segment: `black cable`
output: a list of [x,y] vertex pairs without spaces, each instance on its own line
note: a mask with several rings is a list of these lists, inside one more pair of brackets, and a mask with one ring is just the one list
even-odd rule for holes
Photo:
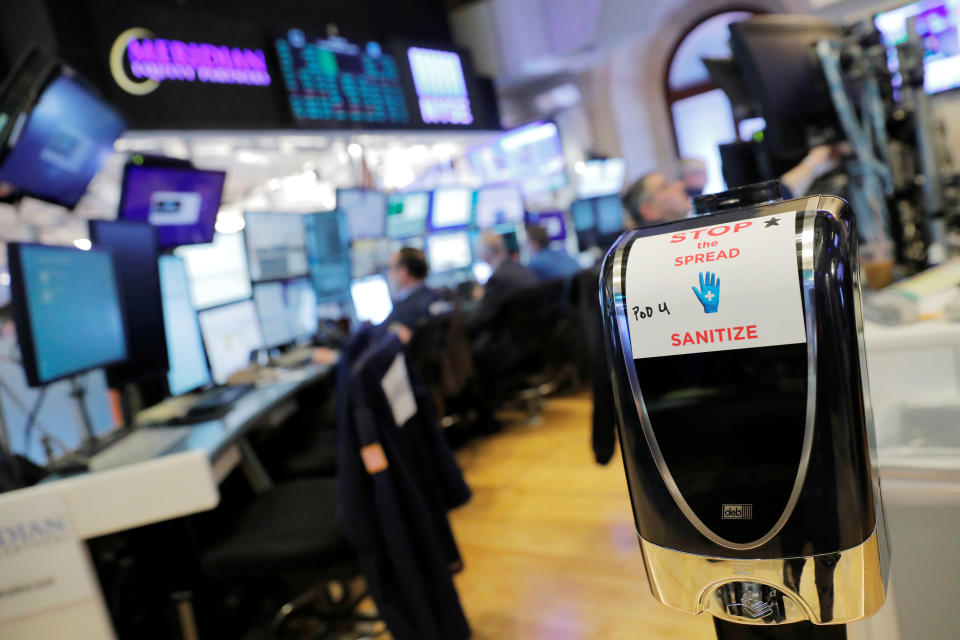
[[24,454],[29,459],[31,446],[30,439],[37,415],[45,398],[47,387],[42,387],[27,418],[24,430]]

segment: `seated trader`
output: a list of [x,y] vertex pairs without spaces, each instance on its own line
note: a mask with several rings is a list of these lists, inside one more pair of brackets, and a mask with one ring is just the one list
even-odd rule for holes
[[471,317],[469,322],[471,329],[476,329],[494,317],[501,302],[515,292],[538,285],[540,281],[537,275],[527,267],[510,258],[502,236],[489,231],[484,231],[481,237],[478,258],[490,266],[492,273],[484,286],[475,288],[474,298],[480,298],[480,304]]
[[579,264],[564,251],[549,248],[550,239],[543,227],[531,225],[527,227],[528,245],[532,256],[528,264],[529,268],[537,275],[542,282],[572,277],[580,271]]
[[665,172],[655,171],[646,174],[634,182],[621,197],[628,216],[625,222],[627,230],[683,219],[688,216],[691,210],[691,204],[683,181],[670,179]]
[[427,286],[425,282],[428,272],[428,266],[423,250],[405,246],[391,256],[387,277],[394,299],[394,308],[382,325],[391,328],[395,325],[401,325],[407,329],[414,329],[420,319],[429,316],[431,305],[439,299],[438,294]]
[[708,181],[706,162],[698,158],[683,158],[680,161],[679,179],[683,181],[687,195],[691,198],[702,194]]

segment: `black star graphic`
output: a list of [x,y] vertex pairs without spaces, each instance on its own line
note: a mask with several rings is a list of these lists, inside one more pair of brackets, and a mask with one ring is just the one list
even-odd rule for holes
[[778,223],[778,219],[775,217],[771,218],[765,222],[765,228],[768,228],[772,226],[779,226]]

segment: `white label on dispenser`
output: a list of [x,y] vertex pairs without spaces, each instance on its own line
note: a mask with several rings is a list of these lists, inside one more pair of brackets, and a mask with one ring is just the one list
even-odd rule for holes
[[633,358],[642,358],[803,343],[806,338],[798,269],[795,225],[797,213],[792,212],[679,231],[637,239],[630,248],[626,270],[625,296]]

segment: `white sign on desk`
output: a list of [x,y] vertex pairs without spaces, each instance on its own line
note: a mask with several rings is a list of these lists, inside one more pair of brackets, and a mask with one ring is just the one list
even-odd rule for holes
[[0,502],[0,626],[6,620],[94,597],[95,591],[88,560],[71,524],[68,512],[59,494],[51,491],[17,498],[15,493],[7,494]]

